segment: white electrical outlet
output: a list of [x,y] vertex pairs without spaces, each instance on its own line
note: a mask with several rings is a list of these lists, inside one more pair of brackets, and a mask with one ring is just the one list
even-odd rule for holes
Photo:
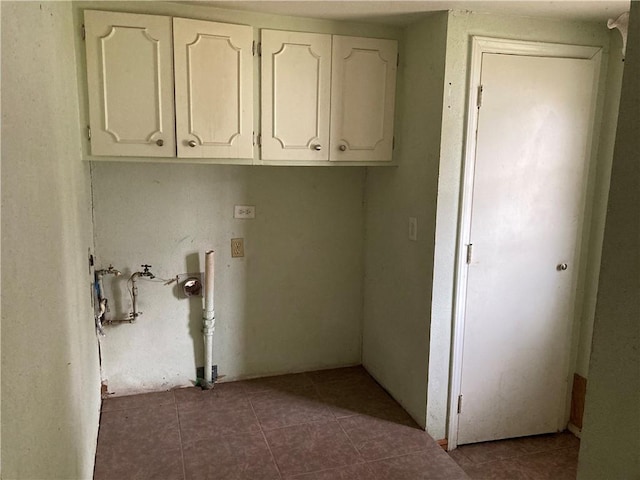
[[409,240],[413,241],[417,241],[417,218],[415,217],[409,217]]
[[231,253],[232,258],[243,257],[244,257],[244,242],[243,238],[235,238],[231,239]]
[[234,218],[239,219],[251,219],[255,218],[255,205],[234,205]]

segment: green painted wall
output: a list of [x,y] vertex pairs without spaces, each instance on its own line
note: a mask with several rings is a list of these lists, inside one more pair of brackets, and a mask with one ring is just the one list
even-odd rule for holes
[[589,361],[591,353],[591,344],[599,275],[604,226],[610,181],[611,165],[615,138],[614,134],[618,119],[618,112],[624,62],[622,54],[622,37],[616,29],[610,33],[610,40],[609,59],[606,80],[607,85],[601,119],[602,131],[599,140],[598,162],[595,166],[595,181],[592,182],[590,194],[594,200],[591,206],[592,222],[587,242],[589,246],[588,258],[584,273],[584,300],[577,315],[580,320],[579,331],[579,338],[575,370],[577,374],[587,378],[589,374]]
[[2,479],[88,479],[92,477],[100,406],[100,380],[97,343],[91,306],[91,278],[88,267],[88,250],[92,245],[89,169],[81,160],[79,113],[71,5],[67,2],[2,2],[2,307]]
[[584,424],[579,460],[578,478],[582,480],[619,479],[640,479],[640,213],[640,163],[638,153],[640,149],[640,91],[637,86],[640,79],[640,9],[638,3],[632,2],[630,27],[612,171],[599,282]]
[[[428,377],[430,290],[433,261],[435,204],[440,154],[440,127],[442,118],[446,37],[447,33],[447,12],[438,12],[406,28],[400,65],[403,77],[402,97],[397,100],[403,114],[398,120],[396,144],[399,167],[395,169],[368,168],[366,187],[365,282],[364,299],[363,364],[407,410],[421,426],[425,426],[427,381]],[[418,222],[418,240],[408,240],[408,217],[416,217]]]

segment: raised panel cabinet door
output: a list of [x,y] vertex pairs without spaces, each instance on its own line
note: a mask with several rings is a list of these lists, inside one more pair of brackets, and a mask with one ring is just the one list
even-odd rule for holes
[[93,11],[85,11],[87,72],[91,134],[91,155],[119,156],[175,157],[175,148],[171,22],[171,17]]
[[397,42],[393,40],[376,39],[341,36],[334,36],[333,41],[330,161],[392,161],[396,74],[397,68]]
[[219,158],[253,158],[253,29],[247,26],[177,18],[173,18],[174,36],[176,123],[177,147],[178,157]]
[[331,35],[262,30],[262,160],[328,161],[329,134],[331,47]]

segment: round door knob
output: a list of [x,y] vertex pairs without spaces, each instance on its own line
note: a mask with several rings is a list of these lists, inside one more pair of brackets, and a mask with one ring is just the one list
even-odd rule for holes
[[321,151],[322,148],[320,144],[315,144],[311,146],[311,149],[317,151]]
[[188,146],[192,147],[193,148],[197,146],[197,144],[195,140],[192,140],[188,141]]
[[343,144],[342,143],[339,147],[339,150],[344,152],[345,151],[347,150],[347,146]]
[[564,271],[568,269],[568,264],[564,263],[560,263],[562,264],[558,264],[557,269],[559,271]]
[[157,139],[159,140],[155,140],[157,141],[155,142],[157,146],[162,147],[164,145],[164,141],[161,139]]

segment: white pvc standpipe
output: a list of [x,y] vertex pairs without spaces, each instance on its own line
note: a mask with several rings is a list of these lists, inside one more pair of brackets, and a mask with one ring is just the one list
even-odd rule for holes
[[212,386],[213,382],[212,374],[213,358],[213,335],[215,328],[214,303],[214,250],[206,251],[205,258],[205,287],[203,319],[204,352],[204,378],[206,383],[206,387]]

